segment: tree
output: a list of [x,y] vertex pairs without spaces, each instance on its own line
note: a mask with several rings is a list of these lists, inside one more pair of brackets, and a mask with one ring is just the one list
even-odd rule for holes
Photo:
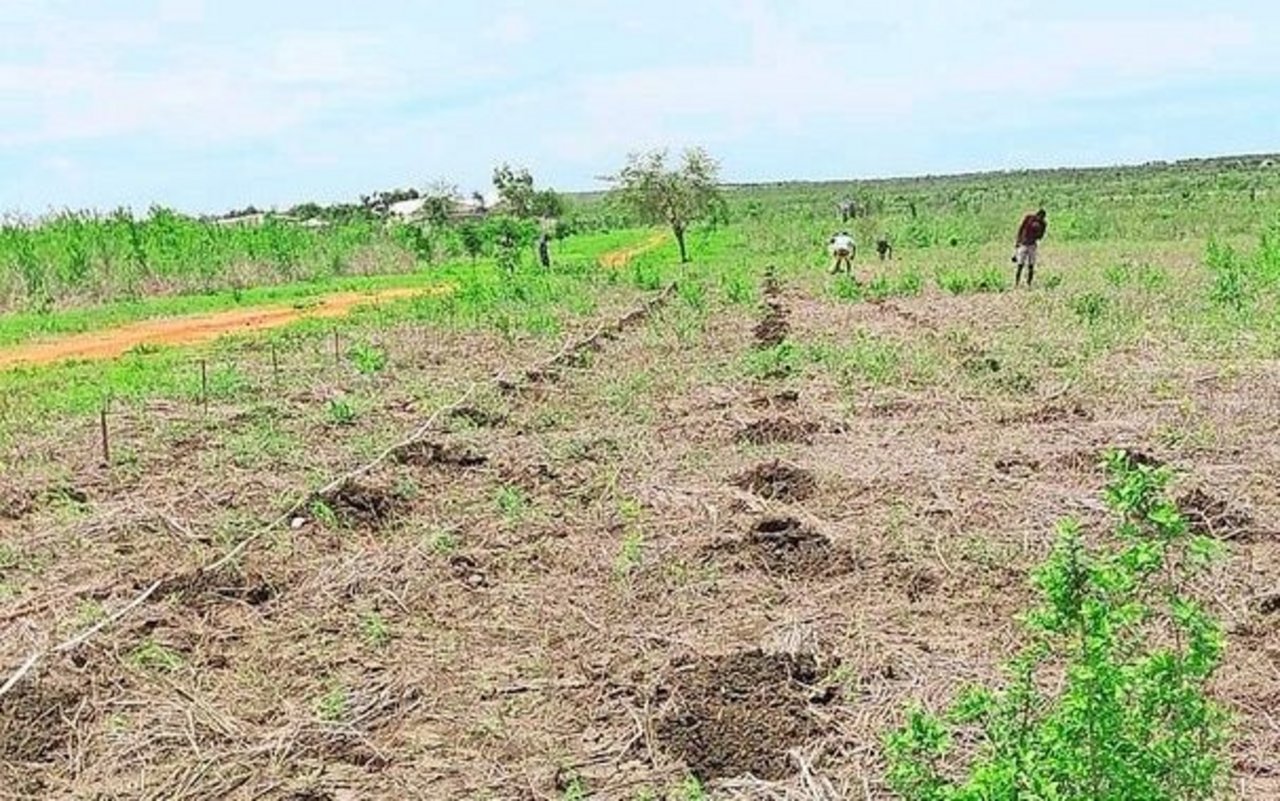
[[464,250],[474,263],[482,251],[484,242],[482,234],[478,225],[471,221],[467,221],[458,227],[458,233]]
[[718,180],[719,164],[702,148],[692,148],[684,152],[679,168],[668,167],[668,150],[657,150],[629,156],[627,165],[616,175],[608,178],[621,201],[646,222],[669,224],[677,240],[682,263],[689,262],[684,235],[689,225],[700,220],[721,220],[725,214],[726,204],[719,190]]
[[550,189],[534,192],[531,204],[531,216],[548,219],[558,219],[564,215],[567,209],[567,204],[564,198],[558,193]]
[[433,226],[443,226],[447,224],[456,206],[459,192],[456,186],[445,181],[434,181],[425,188],[419,196],[425,201],[421,213]]
[[564,199],[552,189],[538,190],[535,186],[535,181],[527,168],[521,167],[515,168],[504,162],[493,170],[493,183],[509,214],[519,219],[544,218],[558,218],[564,214],[566,207]]
[[505,162],[493,169],[493,184],[500,197],[507,205],[509,213],[518,218],[526,218],[531,216],[535,197],[534,180],[528,169],[523,167],[515,168]]

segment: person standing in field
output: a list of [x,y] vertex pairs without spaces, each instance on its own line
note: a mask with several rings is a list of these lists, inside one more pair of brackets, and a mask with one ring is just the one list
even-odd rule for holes
[[838,274],[842,267],[848,274],[852,275],[852,261],[856,252],[856,246],[852,237],[846,231],[842,231],[832,237],[829,243],[829,249],[834,261],[832,272]]
[[1024,267],[1026,271],[1028,288],[1032,284],[1037,258],[1038,243],[1043,238],[1047,231],[1046,211],[1042,208],[1036,212],[1025,216],[1018,230],[1012,261],[1016,264],[1015,286],[1019,286]]
[[540,236],[538,244],[538,255],[540,264],[544,268],[551,268],[551,262],[549,252],[549,238],[548,234],[544,232]]
[[886,236],[881,236],[876,243],[876,249],[880,260],[883,261],[887,259],[892,260],[893,248],[891,244]]
[[853,200],[847,197],[838,205],[842,223],[847,223],[850,219],[856,215],[856,207]]

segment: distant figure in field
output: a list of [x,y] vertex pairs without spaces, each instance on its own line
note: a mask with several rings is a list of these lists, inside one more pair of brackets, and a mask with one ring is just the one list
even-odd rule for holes
[[544,268],[551,268],[551,263],[549,249],[549,236],[545,232],[540,235],[538,246],[538,256],[540,264]]
[[834,260],[833,273],[840,273],[842,266],[848,274],[852,275],[852,262],[856,252],[856,246],[852,237],[844,230],[830,238],[829,247],[830,253]]
[[846,197],[838,206],[842,223],[846,223],[857,215],[857,209],[854,201]]
[[1037,259],[1038,242],[1043,238],[1047,231],[1046,213],[1043,208],[1032,214],[1028,214],[1023,220],[1018,230],[1012,261],[1016,264],[1015,286],[1019,285],[1024,268],[1027,275],[1027,287],[1031,286]]
[[892,260],[893,248],[887,237],[881,236],[876,243],[876,249],[880,260],[883,261],[887,259]]

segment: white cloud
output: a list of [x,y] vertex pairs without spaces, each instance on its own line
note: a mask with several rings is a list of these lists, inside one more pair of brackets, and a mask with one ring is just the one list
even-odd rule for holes
[[196,24],[205,20],[206,6],[204,0],[158,0],[156,15],[162,23],[172,25],[181,25]]
[[507,12],[498,16],[486,32],[486,37],[491,43],[507,46],[523,45],[533,40],[535,32],[533,24],[526,14],[513,12]]

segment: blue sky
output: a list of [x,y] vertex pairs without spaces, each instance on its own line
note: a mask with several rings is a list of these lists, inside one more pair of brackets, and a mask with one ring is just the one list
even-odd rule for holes
[[594,177],[616,169],[630,150],[701,143],[722,161],[728,181],[860,177],[1079,164],[1105,164],[1187,156],[1280,150],[1280,3],[1125,0],[1032,3],[1009,0],[700,0],[487,2],[286,0],[0,0],[0,211],[42,212],[51,208],[163,204],[193,211],[351,199],[367,190],[448,180],[466,190],[486,188],[492,165],[504,160],[529,166],[541,183],[563,189],[599,188]]

